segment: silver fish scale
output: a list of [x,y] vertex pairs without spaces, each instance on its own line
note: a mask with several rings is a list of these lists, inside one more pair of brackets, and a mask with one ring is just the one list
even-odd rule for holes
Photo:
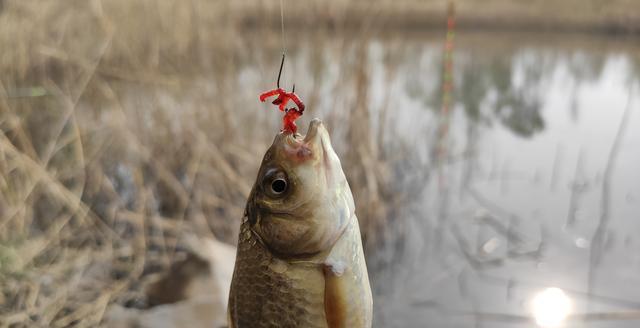
[[298,327],[321,328],[328,327],[324,311],[324,278],[321,269],[317,267],[280,263],[258,242],[249,229],[247,221],[241,225],[236,263],[230,295],[229,310],[232,328],[263,327]]

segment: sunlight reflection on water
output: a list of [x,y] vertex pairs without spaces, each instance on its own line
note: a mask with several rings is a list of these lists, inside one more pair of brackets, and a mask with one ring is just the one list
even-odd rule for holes
[[540,327],[549,328],[561,327],[565,320],[572,311],[572,303],[569,297],[559,288],[552,287],[536,293],[531,302],[531,310],[536,322]]

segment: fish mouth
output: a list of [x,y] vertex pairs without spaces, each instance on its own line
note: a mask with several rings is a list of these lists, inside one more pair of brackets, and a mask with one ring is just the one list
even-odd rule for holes
[[310,123],[305,138],[303,139],[303,143],[310,145],[314,148],[321,151],[323,160],[325,161],[325,164],[330,164],[326,162],[329,160],[330,154],[333,150],[332,149],[330,140],[328,132],[320,119],[314,118]]
[[312,119],[307,130],[307,133],[303,141],[306,142],[310,142],[317,138],[319,135],[322,139],[322,134],[323,134],[327,133],[325,128],[322,122],[319,118],[316,118]]
[[320,119],[314,118],[310,123],[305,137],[303,142],[309,145],[312,145],[313,149],[317,150],[321,159],[321,167],[323,167],[322,174],[324,175],[325,181],[328,186],[333,186],[335,181],[335,172],[334,163],[339,161],[332,147],[328,132]]
[[274,144],[279,143],[283,143],[296,151],[302,148],[306,150],[299,153],[299,155],[306,155],[311,154],[311,148],[320,149],[328,138],[328,133],[322,122],[319,118],[313,118],[309,124],[306,135],[302,136],[300,133],[293,134],[281,132],[276,136],[276,140],[274,140]]
[[322,149],[323,154],[328,156],[333,150],[330,139],[329,134],[322,121],[318,118],[314,118],[310,123],[305,138],[303,139],[303,143],[316,146],[318,149]]

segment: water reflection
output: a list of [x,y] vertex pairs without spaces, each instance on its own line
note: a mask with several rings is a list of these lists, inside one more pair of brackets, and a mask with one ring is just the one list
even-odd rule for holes
[[[350,180],[366,182],[352,185],[359,218],[364,221],[368,263],[374,293],[375,327],[530,327],[534,321],[528,306],[532,294],[548,286],[558,286],[572,300],[575,313],[613,313],[640,310],[640,289],[627,287],[640,285],[639,223],[640,171],[640,113],[628,115],[628,129],[621,134],[616,161],[608,160],[626,108],[635,109],[640,103],[637,86],[640,76],[638,48],[622,43],[591,39],[578,42],[572,38],[537,41],[523,36],[490,35],[458,36],[454,62],[454,103],[448,117],[441,117],[442,43],[440,37],[413,36],[404,40],[389,38],[367,40],[308,35],[293,35],[282,84],[295,86],[309,107],[299,126],[305,126],[313,116],[321,117],[329,126],[334,144]],[[193,99],[206,94],[225,95],[234,90],[234,107],[247,109],[225,117],[230,130],[210,133],[230,133],[232,138],[251,140],[251,151],[237,163],[253,163],[250,156],[261,153],[281,122],[270,110],[256,111],[255,91],[271,88],[279,56],[278,49],[257,49],[253,42],[233,60],[238,64],[221,78],[202,82],[203,88],[194,87]],[[610,189],[609,220],[598,240],[593,240],[602,216],[603,182],[608,175]],[[582,320],[585,327],[611,327],[613,315]],[[640,320],[615,321],[616,327],[637,327]],[[443,121],[449,131],[444,141],[437,134]],[[600,253],[596,266],[590,265],[594,248]],[[182,105],[180,115],[190,115],[184,101],[176,101]],[[248,122],[257,128],[233,129]],[[433,151],[443,146],[445,153]]]
[[[640,258],[635,251],[640,244],[633,232],[640,231],[639,213],[640,159],[640,129],[630,128],[624,133],[611,183],[611,221],[604,234],[602,259],[597,267],[589,267],[594,237],[601,213],[601,187],[608,157],[630,96],[633,108],[639,105],[638,92],[630,92],[639,81],[637,49],[616,43],[603,45],[601,40],[577,41],[571,38],[538,41],[519,36],[478,35],[458,38],[454,61],[454,103],[447,119],[441,117],[442,39],[417,37],[401,41],[384,38],[355,44],[341,39],[300,44],[292,52],[296,86],[310,86],[310,113],[328,121],[336,148],[346,167],[347,176],[370,182],[355,192],[360,219],[376,222],[374,231],[366,231],[368,263],[375,293],[375,327],[529,327],[536,321],[548,325],[569,314],[562,310],[567,300],[554,290],[543,291],[535,303],[556,304],[551,312],[546,306],[537,306],[533,318],[529,306],[532,294],[552,284],[563,289],[577,313],[633,311],[640,308],[640,290],[625,287],[631,284],[640,285]],[[580,322],[589,327],[611,327],[612,321],[591,318]],[[615,321],[616,327],[637,327],[639,320]],[[448,126],[447,139],[439,140],[439,125],[444,121]],[[640,115],[629,115],[629,127],[640,126]],[[446,152],[440,159],[434,149],[443,144]],[[381,169],[370,166],[372,160],[389,164]],[[348,130],[354,123],[368,128],[357,132]],[[381,201],[387,208],[374,207]],[[256,66],[256,78],[263,73]]]
[[562,289],[552,287],[539,292],[534,296],[531,302],[531,310],[536,322],[540,327],[549,328],[560,327],[571,312],[572,306],[570,298],[566,295]]
[[[371,110],[385,97],[375,97],[391,88],[396,114],[382,127],[399,132],[411,154],[397,162],[397,175],[391,180],[413,185],[402,177],[413,170],[429,171],[418,181],[420,193],[397,212],[390,230],[398,230],[397,239],[370,248],[370,261],[377,305],[376,325],[380,327],[503,327],[529,327],[532,321],[528,306],[531,293],[550,284],[559,286],[569,294],[580,313],[630,311],[639,308],[640,291],[623,288],[629,283],[640,284],[640,279],[633,273],[640,269],[640,258],[632,254],[639,243],[630,231],[639,231],[640,225],[634,218],[640,211],[636,198],[640,176],[632,167],[640,165],[640,156],[633,150],[640,145],[640,133],[629,128],[624,135],[612,183],[611,222],[606,230],[602,261],[595,267],[590,267],[592,241],[601,213],[601,186],[609,154],[629,99],[637,108],[638,94],[630,91],[639,80],[632,52],[603,52],[588,46],[575,48],[522,45],[491,51],[460,45],[456,53],[454,109],[451,113],[446,158],[440,165],[434,156],[440,112],[441,49],[438,42],[410,44],[400,50],[379,41],[370,45],[369,54],[373,73],[368,79]],[[591,318],[583,324],[590,327],[608,327],[613,322]],[[402,58],[396,67],[380,64],[390,53]],[[636,327],[639,320],[615,322],[618,327]],[[639,126],[638,115],[630,115],[628,126]],[[379,67],[396,72],[375,74]],[[408,168],[406,161],[420,161]],[[386,148],[395,141],[386,139]]]

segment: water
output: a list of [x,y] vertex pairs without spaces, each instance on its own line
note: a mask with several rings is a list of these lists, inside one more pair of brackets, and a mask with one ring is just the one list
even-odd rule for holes
[[[602,50],[588,42],[569,47],[520,40],[506,47],[496,43],[496,34],[460,40],[454,56],[455,103],[448,119],[448,133],[442,142],[445,146],[444,155],[433,155],[440,116],[439,89],[441,45],[415,40],[406,41],[405,49],[411,49],[399,65],[397,74],[390,80],[375,68],[371,76],[371,103],[376,104],[384,88],[392,88],[396,118],[386,128],[400,131],[415,151],[424,155],[426,169],[432,170],[419,195],[408,207],[400,250],[394,253],[394,260],[380,259],[375,253],[370,255],[374,268],[372,275],[376,297],[376,327],[532,327],[530,303],[535,293],[548,287],[559,287],[567,293],[573,304],[574,320],[566,325],[573,327],[638,327],[640,320],[621,320],[611,313],[640,310],[640,242],[636,236],[640,230],[640,162],[639,63],[632,50]],[[385,67],[382,59],[395,51],[383,42],[372,41],[368,51],[373,67]],[[605,313],[602,317],[583,320],[585,313]],[[487,46],[465,46],[466,41]]]
[[[443,35],[404,34],[363,40],[358,36],[319,36],[309,32],[292,32],[282,85],[289,89],[293,82],[309,108],[298,125],[305,126],[312,117],[321,117],[330,129],[334,144],[349,177],[366,171],[353,146],[366,145],[374,158],[385,158],[387,178],[379,186],[392,194],[376,201],[388,202],[385,233],[366,249],[374,293],[375,327],[532,327],[531,303],[535,294],[549,287],[561,288],[572,301],[572,317],[566,327],[639,327],[640,321],[640,169],[640,46],[634,41],[569,35],[472,34],[458,33],[454,55],[454,89],[452,110],[444,117],[441,110]],[[238,127],[250,117],[264,129],[244,129],[241,137],[266,145],[280,120],[271,110],[256,110],[256,91],[272,88],[280,55],[276,48],[265,50],[258,38],[235,56],[236,74],[223,80],[205,81],[204,91],[231,88],[236,96],[233,100]],[[374,204],[369,186],[353,188],[361,212]],[[175,119],[189,114],[189,105],[179,101],[182,107]],[[353,131],[354,123],[367,127],[365,136]],[[359,212],[361,220],[373,214]]]
[[[399,142],[410,150],[406,157],[396,162],[394,182],[398,193],[412,189],[410,200],[394,212],[392,237],[368,253],[375,303],[375,327],[532,327],[531,302],[536,293],[550,287],[562,288],[573,304],[568,327],[637,327],[640,323],[637,312],[627,320],[617,313],[640,310],[640,176],[640,88],[640,62],[637,48],[624,41],[577,38],[571,35],[543,38],[521,35],[482,34],[458,37],[454,58],[454,106],[446,119],[441,115],[442,42],[438,37],[414,36],[401,41],[390,37],[352,44],[341,39],[321,46],[302,43],[293,56],[296,84],[303,85],[313,79],[320,96],[314,99],[315,116],[330,118],[354,108],[341,106],[350,93],[366,97],[374,134],[384,133],[383,151],[392,155]],[[366,78],[364,92],[351,75],[351,66],[364,65]],[[345,137],[336,129],[337,149],[342,157],[350,151],[338,141]],[[325,70],[314,75],[312,57],[319,56]],[[449,132],[439,140],[440,124],[446,124]],[[424,179],[403,179],[416,174],[415,170],[422,170]],[[439,153],[435,147],[445,145]]]

